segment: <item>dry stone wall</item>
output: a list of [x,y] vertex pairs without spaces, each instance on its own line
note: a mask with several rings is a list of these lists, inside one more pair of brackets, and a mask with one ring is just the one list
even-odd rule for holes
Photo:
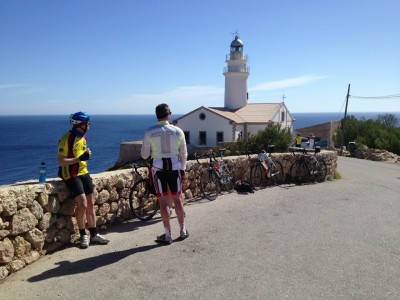
[[[58,179],[52,179],[44,184],[39,184],[33,181],[29,181],[12,185],[0,186],[0,280],[30,264],[39,259],[42,255],[59,249],[66,245],[77,242],[79,238],[79,233],[75,217],[75,204],[63,182]],[[129,206],[129,193],[132,182],[138,179],[138,175],[129,170],[119,170],[92,175],[95,188],[94,196],[97,221],[97,226],[110,226],[116,222],[122,222],[132,218]],[[189,161],[187,165],[187,180],[184,185],[184,194],[187,201],[202,197],[199,185],[199,174],[202,166],[193,161]],[[226,161],[236,169],[237,179],[248,180],[250,176],[250,168],[257,155],[252,155],[250,159],[246,156],[227,157]],[[337,166],[337,156],[335,151],[324,151],[320,154],[328,163],[328,175],[333,176]],[[273,155],[283,164],[285,172],[288,172],[291,163],[294,159],[294,154],[281,153]],[[143,175],[148,171],[143,168],[139,170]],[[207,165],[207,161],[202,159],[201,164]]]

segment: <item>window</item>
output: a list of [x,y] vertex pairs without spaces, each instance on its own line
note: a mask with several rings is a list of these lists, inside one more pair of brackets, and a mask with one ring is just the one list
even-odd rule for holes
[[206,116],[204,113],[200,113],[199,118],[201,120],[205,120]]
[[224,137],[223,132],[218,132],[216,133],[217,141],[216,141],[217,143],[222,142],[224,141]]
[[281,122],[284,122],[285,120],[285,112],[283,112],[285,111],[281,112]]
[[199,144],[202,145],[206,145],[206,132],[204,131],[200,131],[199,134]]
[[190,144],[190,132],[188,131],[184,131],[185,141],[186,139],[186,144]]

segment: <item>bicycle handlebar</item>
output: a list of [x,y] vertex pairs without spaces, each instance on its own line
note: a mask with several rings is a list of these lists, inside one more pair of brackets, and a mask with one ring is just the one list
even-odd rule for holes
[[149,168],[152,164],[150,162],[146,161],[141,161],[137,163],[132,163],[132,166],[136,174],[140,175],[140,173],[138,171],[139,168],[143,168],[144,167]]
[[315,155],[320,152],[320,147],[317,147],[313,149],[304,148],[296,147],[289,147],[288,150],[294,154],[295,152],[299,152],[303,154],[310,154],[308,153],[314,152],[314,156]]
[[200,165],[199,159],[204,158],[208,158],[210,161],[211,164],[212,160],[217,161],[214,154],[214,151],[210,150],[210,153],[206,153],[202,155],[198,155],[196,152],[194,155],[196,160]]

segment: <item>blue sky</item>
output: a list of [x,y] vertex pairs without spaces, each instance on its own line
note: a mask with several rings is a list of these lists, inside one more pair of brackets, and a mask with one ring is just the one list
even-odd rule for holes
[[[367,97],[400,94],[400,17],[400,0],[255,0],[241,1],[209,0],[199,1],[79,0],[64,1],[44,0],[0,0],[0,115],[43,114],[68,114],[81,110],[93,114],[153,114],[156,104],[167,102],[174,113],[186,113],[202,105],[216,107],[224,105],[224,76],[225,58],[236,30],[244,44],[244,51],[249,57],[250,75],[248,81],[250,103],[280,103],[284,94],[286,104],[291,112],[343,112],[348,84],[352,84],[350,95]],[[400,98],[382,99],[364,99],[350,98],[348,112],[400,112]]]

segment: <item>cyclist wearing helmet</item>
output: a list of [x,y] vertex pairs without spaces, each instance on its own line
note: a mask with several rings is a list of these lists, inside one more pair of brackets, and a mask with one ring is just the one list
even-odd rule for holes
[[184,177],[184,171],[186,167],[187,150],[184,133],[181,129],[169,123],[171,119],[171,112],[167,104],[161,104],[156,107],[156,114],[158,121],[157,125],[150,127],[145,134],[141,150],[141,156],[145,159],[151,156],[153,161],[152,168],[152,174],[155,185],[158,200],[160,203],[160,211],[165,233],[157,237],[156,241],[167,244],[172,244],[169,203],[170,196],[174,203],[177,216],[180,227],[180,239],[182,240],[190,236],[185,226],[185,219],[182,201],[180,197],[182,192],[182,181]]
[[95,243],[106,244],[110,241],[97,233],[96,224],[96,217],[94,209],[93,193],[94,189],[92,179],[88,171],[87,162],[90,158],[91,152],[87,146],[87,142],[86,133],[90,126],[90,116],[83,112],[78,112],[70,116],[70,122],[73,126],[71,130],[62,136],[58,145],[58,163],[59,167],[58,176],[62,178],[74,199],[76,204],[77,210],[76,217],[80,233],[80,248],[87,248],[89,244],[89,239],[86,233],[86,222],[90,233],[90,242]]

